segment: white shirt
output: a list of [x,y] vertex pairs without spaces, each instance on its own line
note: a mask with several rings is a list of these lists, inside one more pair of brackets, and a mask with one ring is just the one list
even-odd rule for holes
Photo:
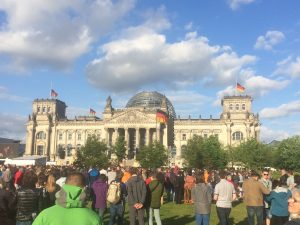
[[232,183],[231,183],[224,179],[220,179],[222,180],[216,185],[215,190],[215,195],[217,195],[218,196],[216,204],[217,207],[227,208],[231,208],[232,206],[233,194],[235,194],[235,189]]

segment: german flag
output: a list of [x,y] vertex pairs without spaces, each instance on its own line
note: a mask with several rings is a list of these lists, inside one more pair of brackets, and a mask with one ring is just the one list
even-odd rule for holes
[[167,123],[168,122],[168,118],[166,114],[164,112],[158,111],[157,110],[156,117],[156,121],[162,123]]
[[242,92],[246,91],[245,90],[245,86],[244,88],[241,84],[237,83],[236,86],[237,91]]

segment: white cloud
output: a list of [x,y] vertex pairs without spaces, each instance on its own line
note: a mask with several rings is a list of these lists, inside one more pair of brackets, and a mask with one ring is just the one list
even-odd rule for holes
[[6,138],[10,138],[20,140],[24,142],[25,141],[26,129],[25,122],[26,124],[26,117],[22,115],[14,114],[9,114],[0,112],[0,137]]
[[289,133],[283,130],[274,130],[265,126],[261,126],[261,132],[260,130],[261,140],[262,142],[269,143],[274,140],[280,141],[289,137],[290,135]]
[[[250,70],[243,70],[240,75],[239,77],[241,81],[241,85],[245,87],[245,94],[249,95],[255,98],[258,98],[264,96],[268,93],[274,90],[279,90],[283,89],[289,85],[290,81],[288,80],[274,80],[264,77],[260,75],[256,75],[254,71]],[[219,91],[217,94],[217,98],[213,103],[214,106],[218,106],[220,101],[224,96],[231,95],[239,94],[236,90],[236,89],[235,85],[229,85],[231,86],[227,86],[224,90]]]
[[134,7],[134,0],[115,1],[109,0],[94,1],[82,0],[64,0],[60,1],[44,0],[43,1],[35,0],[20,1],[16,0],[2,0],[0,4],[0,10],[4,11],[6,18],[6,23],[2,25],[0,32],[0,55],[9,56],[12,60],[13,66],[25,70],[29,67],[48,68],[57,68],[64,69],[69,67],[76,59],[89,50],[91,43],[98,40],[99,37],[109,31],[113,25],[131,9]]
[[284,75],[289,76],[293,78],[300,78],[300,57],[294,58],[290,56],[290,57],[287,58],[277,63],[277,68],[275,72],[274,71],[274,75]]
[[255,49],[261,49],[268,50],[272,50],[274,45],[276,45],[283,41],[285,39],[285,35],[281,32],[279,31],[273,30],[271,31],[267,31],[265,35],[264,36],[260,36],[258,37],[254,46]]
[[12,101],[19,102],[30,101],[30,99],[25,97],[9,94],[8,91],[6,87],[0,86],[0,100]]
[[[185,39],[180,41],[171,43],[167,42],[166,37],[153,28],[154,26],[149,27],[147,22],[137,27],[132,27],[122,32],[120,39],[112,41],[102,46],[99,58],[93,60],[87,67],[86,74],[89,82],[98,88],[108,90],[114,92],[132,92],[139,89],[144,86],[151,85],[179,86],[195,84],[195,82],[203,82],[207,84],[211,84],[223,86],[232,82],[243,67],[256,61],[256,57],[249,55],[238,56],[229,46],[210,45],[207,37],[198,36],[197,32],[190,32],[186,34]],[[157,23],[161,24],[157,19]]]
[[287,103],[283,104],[275,108],[265,108],[260,111],[260,117],[262,118],[273,119],[275,118],[288,116],[293,114],[297,114],[300,113],[300,100],[296,100],[298,101],[294,101]]
[[232,10],[234,10],[238,9],[241,5],[244,5],[249,4],[254,2],[256,0],[228,0],[229,5]]

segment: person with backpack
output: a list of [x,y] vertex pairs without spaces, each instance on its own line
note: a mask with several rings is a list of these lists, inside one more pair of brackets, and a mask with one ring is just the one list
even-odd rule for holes
[[149,185],[149,189],[151,197],[150,201],[149,216],[149,225],[153,225],[153,215],[154,213],[155,220],[157,225],[161,225],[160,212],[161,202],[161,198],[163,194],[164,189],[163,185],[157,178],[157,172],[152,172],[151,177],[151,181]]
[[114,225],[116,220],[117,224],[118,225],[123,225],[125,204],[125,198],[127,194],[126,186],[121,180],[123,176],[124,175],[120,172],[116,174],[116,179],[112,181],[111,182],[108,189],[107,196],[107,202],[109,203],[110,207],[110,216],[109,225]]

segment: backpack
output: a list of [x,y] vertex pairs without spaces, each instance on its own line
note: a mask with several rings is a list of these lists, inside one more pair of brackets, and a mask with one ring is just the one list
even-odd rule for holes
[[120,183],[114,182],[112,182],[109,186],[107,194],[107,202],[112,203],[110,204],[115,204],[119,202],[121,198],[121,190]]

